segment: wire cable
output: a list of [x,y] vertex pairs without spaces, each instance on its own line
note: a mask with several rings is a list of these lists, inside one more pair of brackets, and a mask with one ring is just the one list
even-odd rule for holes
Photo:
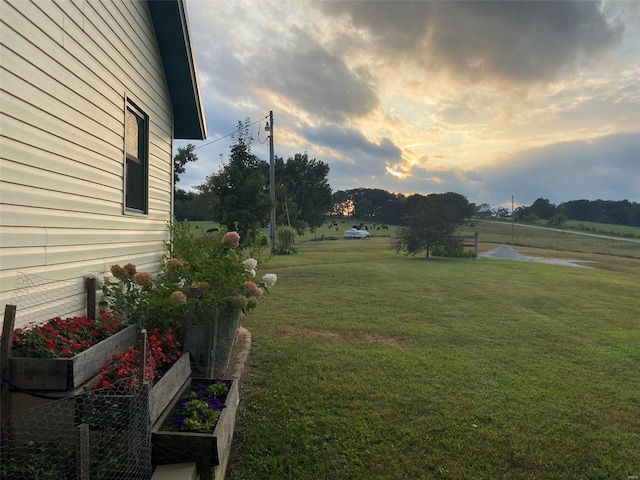
[[247,126],[243,125],[242,127],[238,127],[237,129],[230,133],[211,141],[195,147],[194,148],[193,150],[195,150],[222,140],[235,134],[243,128],[251,127],[252,126],[256,124],[261,122],[266,119],[269,118],[269,115],[266,116],[254,122]]

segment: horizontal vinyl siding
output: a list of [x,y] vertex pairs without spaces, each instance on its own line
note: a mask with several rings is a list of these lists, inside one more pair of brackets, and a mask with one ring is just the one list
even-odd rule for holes
[[[86,274],[107,272],[112,264],[133,262],[140,270],[157,272],[168,235],[167,224],[170,220],[172,189],[172,110],[146,1],[22,0],[0,0],[0,230],[0,300],[3,305],[15,297],[14,286],[21,272],[53,280],[72,282],[81,289]],[[124,111],[126,98],[130,98],[149,118],[149,142],[148,215],[123,214]],[[79,294],[73,309],[84,309]],[[53,302],[50,316],[60,315]]]

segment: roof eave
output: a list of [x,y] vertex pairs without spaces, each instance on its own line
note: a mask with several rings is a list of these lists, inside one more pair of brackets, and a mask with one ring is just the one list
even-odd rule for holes
[[188,17],[184,0],[147,0],[163,65],[166,80],[171,100],[174,118],[174,138],[181,139],[205,140],[207,132],[206,122],[194,54],[190,37]]

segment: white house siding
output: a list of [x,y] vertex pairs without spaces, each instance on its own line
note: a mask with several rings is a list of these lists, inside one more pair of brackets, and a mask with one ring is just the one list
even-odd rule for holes
[[[2,308],[14,298],[16,279],[21,272],[76,285],[76,295],[72,307],[58,307],[70,311],[58,311],[54,301],[46,316],[82,314],[84,310],[83,279],[88,273],[108,271],[112,264],[133,262],[140,270],[157,271],[164,250],[172,198],[172,111],[161,62],[146,1],[22,0],[0,0],[0,301]],[[127,97],[149,116],[149,170],[148,215],[123,214],[124,114]],[[35,318],[18,304],[17,327]]]

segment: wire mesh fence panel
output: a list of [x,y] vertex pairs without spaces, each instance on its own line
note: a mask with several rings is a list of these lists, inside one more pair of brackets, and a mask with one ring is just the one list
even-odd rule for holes
[[195,377],[208,378],[214,378],[222,375],[228,365],[229,359],[235,342],[236,332],[241,322],[241,312],[222,313],[217,306],[207,305],[202,305],[194,315],[193,323],[186,328],[183,350],[190,352],[193,373]]
[[[199,308],[193,323],[185,334],[184,357],[170,365],[156,384],[141,382],[142,372],[153,371],[151,358],[153,349],[145,331],[141,342],[137,374],[121,379],[122,375],[132,375],[130,370],[109,380],[105,388],[95,390],[94,386],[102,376],[92,367],[95,376],[72,385],[56,389],[50,386],[19,386],[3,375],[2,381],[11,388],[9,414],[3,417],[3,428],[0,434],[0,478],[8,480],[149,480],[152,472],[152,425],[184,386],[191,373],[196,377],[212,379],[224,374],[243,315],[239,312],[223,315],[217,306],[207,305]],[[17,307],[20,327],[30,323],[40,323],[57,316],[80,315],[85,302],[84,284],[50,280],[32,275],[20,274],[12,301]],[[143,367],[140,358],[148,359]]]
[[242,313],[237,311],[220,318],[218,322],[218,329],[217,340],[214,355],[214,365],[212,378],[222,376],[228,366],[230,357],[235,343],[237,330],[240,326],[242,318]]
[[84,282],[78,281],[62,281],[49,279],[35,275],[20,272],[17,276],[14,291],[10,303],[16,306],[16,326],[22,326],[32,322],[37,323],[43,322],[57,316],[61,317],[79,315],[83,315],[86,307],[86,295]]
[[[132,378],[124,378],[105,390],[89,390],[77,395],[52,400],[43,395],[22,392],[37,406],[19,410],[10,416],[7,430],[2,432],[3,438],[1,455],[0,478],[8,480],[144,480],[151,477],[151,427],[149,419],[148,384],[132,390]],[[25,400],[20,395],[14,401]]]

